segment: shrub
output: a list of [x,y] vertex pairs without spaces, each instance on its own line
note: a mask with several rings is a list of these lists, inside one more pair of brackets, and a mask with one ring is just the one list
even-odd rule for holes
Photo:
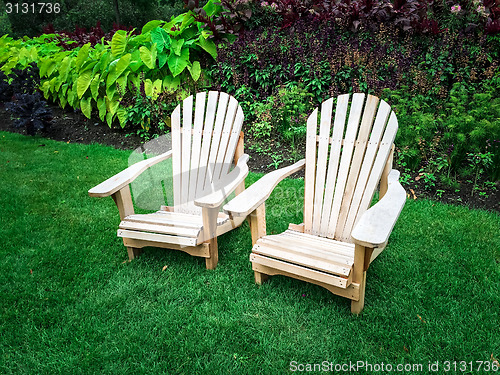
[[[474,163],[473,168],[475,172],[480,168],[493,180],[500,178],[500,106],[498,76],[482,84],[455,83],[443,105],[439,105],[440,101],[422,95],[414,96],[404,89],[394,91],[386,90],[383,95],[394,108],[397,113],[400,126],[396,142],[398,147],[396,155],[399,164],[414,170],[431,173],[439,172],[444,173],[449,177],[451,172],[458,175],[466,175],[472,159]],[[479,163],[488,159],[491,163]]]
[[[67,51],[58,46],[53,34],[31,39],[17,40],[7,37],[0,38],[0,68],[8,74],[14,67],[24,68],[31,62],[36,61],[40,69],[41,84],[40,88],[45,96],[64,107],[68,104],[74,108],[79,108],[85,116],[90,117],[93,109],[97,111],[100,118],[110,126],[116,118],[122,127],[126,125],[128,109],[120,105],[120,101],[127,92],[140,86],[140,81],[144,80],[146,94],[151,97],[154,91],[161,92],[166,91],[187,96],[191,86],[202,77],[202,63],[206,55],[215,58],[217,53],[210,31],[204,29],[203,24],[195,21],[193,12],[187,12],[168,22],[157,20],[149,22],[143,27],[141,35],[134,35],[130,32],[119,30],[114,34],[110,43],[97,43],[93,49],[89,43],[71,51]],[[208,15],[217,10],[209,0],[206,6]]]
[[102,43],[103,40],[108,42],[112,40],[113,35],[119,30],[131,31],[133,27],[128,27],[121,25],[113,24],[113,28],[110,32],[106,33],[102,29],[100,21],[97,21],[96,25],[92,27],[87,31],[84,27],[75,26],[75,31],[70,31],[64,30],[56,31],[51,23],[43,28],[43,34],[53,34],[57,41],[58,45],[66,50],[70,50],[78,47],[82,47],[89,42],[93,48],[97,44]]
[[291,85],[288,87],[282,87],[278,89],[276,95],[270,96],[264,101],[255,103],[251,109],[251,113],[255,114],[255,118],[249,130],[256,139],[267,139],[271,136],[274,138],[281,138],[294,147],[300,141],[304,139],[306,132],[306,121],[311,111],[315,106],[313,102],[313,95],[305,90],[301,85]]
[[213,79],[223,89],[230,92],[243,85],[249,88],[262,98],[272,95],[274,88],[294,82],[301,82],[306,90],[314,94],[317,101],[346,92],[359,91],[380,94],[384,88],[396,89],[406,85],[413,94],[434,95],[444,98],[455,82],[467,80],[475,83],[492,77],[498,69],[499,49],[498,37],[469,35],[458,33],[443,32],[437,37],[411,37],[396,28],[381,26],[379,31],[372,33],[356,33],[344,32],[330,22],[313,25],[299,20],[292,29],[269,28],[261,31],[247,31],[233,44],[219,51],[218,64],[211,72]]
[[480,32],[495,33],[499,31],[500,5],[494,0],[441,1],[428,0],[422,1],[356,0],[352,1],[348,0],[271,0],[267,1],[253,1],[267,12],[275,12],[281,19],[281,28],[294,26],[298,21],[305,20],[315,23],[327,20],[332,22],[344,30],[356,31],[363,30],[377,31],[380,25],[396,27],[405,32],[436,35],[446,29],[470,31],[477,28]]
[[11,112],[15,120],[13,124],[14,126],[19,128],[24,127],[29,135],[33,135],[38,131],[46,130],[50,125],[52,118],[52,111],[47,107],[47,103],[44,101],[39,93],[35,93],[33,94],[18,94],[13,101],[6,104],[6,108]]

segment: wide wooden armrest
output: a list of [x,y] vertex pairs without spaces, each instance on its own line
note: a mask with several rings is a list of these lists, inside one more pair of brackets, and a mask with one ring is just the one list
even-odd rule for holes
[[225,205],[223,208],[226,213],[235,216],[246,216],[252,212],[264,202],[268,199],[274,188],[280,181],[292,174],[304,168],[305,162],[305,158],[292,165],[276,170],[267,174],[260,179]]
[[247,164],[249,157],[247,154],[242,154],[239,158],[236,167],[224,178],[218,182],[213,188],[209,187],[206,194],[202,193],[200,198],[197,198],[194,202],[195,205],[208,208],[215,208],[220,206],[224,201],[245,179],[249,172]]
[[103,182],[88,191],[89,195],[93,197],[105,197],[113,194],[132,182],[144,171],[148,168],[172,156],[172,150],[159,155],[136,163]]
[[406,193],[404,189],[398,181],[400,173],[396,170],[392,170],[388,176],[388,190],[382,199],[364,213],[352,231],[351,236],[356,244],[372,248],[378,247],[386,242],[397,220],[406,201]]

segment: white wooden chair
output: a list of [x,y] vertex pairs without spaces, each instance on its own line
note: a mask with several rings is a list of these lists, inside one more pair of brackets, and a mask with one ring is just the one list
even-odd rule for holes
[[[250,214],[253,248],[250,258],[257,285],[263,283],[269,275],[284,275],[316,284],[324,287],[333,293],[351,299],[351,312],[360,313],[364,305],[366,274],[369,265],[383,249],[406,200],[406,193],[398,182],[399,172],[392,169],[393,142],[398,128],[396,116],[387,103],[371,95],[354,94],[351,102],[348,94],[337,97],[336,109],[333,115],[333,97],[324,102],[319,113],[317,108],[309,117],[307,123],[306,157],[293,165],[267,174],[223,208],[233,218]],[[305,167],[304,221],[301,225],[290,224],[288,231],[275,235],[266,235],[264,203],[280,180]],[[370,208],[371,201],[380,180],[380,200]]]
[[[171,123],[172,149],[164,153],[137,163],[89,190],[89,195],[96,197],[112,196],[119,210],[121,221],[118,232],[128,250],[129,260],[140,254],[141,247],[150,246],[181,250],[195,256],[206,258],[206,267],[213,270],[218,264],[217,236],[239,226],[245,220],[244,216],[232,219],[226,214],[219,212],[222,204],[233,191],[237,194],[244,190],[244,180],[248,173],[248,155],[243,153],[243,134],[241,130],[244,117],[242,109],[236,99],[225,93],[211,92],[207,93],[203,92],[187,98],[172,112]],[[158,212],[150,214],[135,214],[129,185],[143,172],[150,167],[172,157],[173,207],[162,206]],[[230,170],[234,159],[236,166]]]

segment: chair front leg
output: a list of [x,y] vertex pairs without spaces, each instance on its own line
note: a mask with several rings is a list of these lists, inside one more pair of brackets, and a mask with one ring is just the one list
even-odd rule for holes
[[219,207],[215,208],[211,208],[203,207],[202,210],[203,226],[204,236],[205,242],[209,244],[209,258],[206,258],[206,268],[212,270],[216,268],[218,263],[218,249],[216,233],[217,227],[217,220],[219,211]]
[[265,203],[263,203],[253,211],[250,215],[250,225],[252,240],[252,246],[262,237],[266,235],[266,224],[265,207]]
[[[249,218],[250,222],[251,235],[252,239],[252,246],[261,238],[266,235],[266,228],[265,207],[265,203],[263,203],[258,207],[251,213]],[[254,275],[256,284],[261,285],[268,280],[268,275],[254,270]]]
[[[130,185],[127,185],[112,195],[112,197],[119,210],[120,218],[122,220],[127,216],[134,214],[134,210],[133,203],[130,190]],[[141,252],[140,248],[131,247],[127,247],[128,257],[129,255],[129,261],[132,261],[134,258],[139,256]]]
[[354,314],[360,314],[364,307],[365,288],[366,280],[365,257],[367,250],[364,246],[356,244],[355,247],[354,260],[353,275],[352,282],[359,284],[359,299],[356,301],[352,299],[351,306],[351,312]]

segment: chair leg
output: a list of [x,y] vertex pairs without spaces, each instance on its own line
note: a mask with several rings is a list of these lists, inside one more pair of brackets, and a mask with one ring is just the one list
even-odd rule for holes
[[129,258],[129,261],[131,261],[137,257],[140,256],[141,252],[141,249],[139,248],[131,247],[127,247],[128,254]]
[[256,284],[261,285],[268,280],[268,275],[257,271],[254,271],[255,281]]
[[218,250],[217,239],[216,237],[209,240],[209,251],[210,257],[206,259],[206,268],[210,270],[214,270],[217,266],[218,262]]
[[362,280],[360,284],[360,286],[359,293],[360,291],[359,300],[357,301],[351,301],[351,312],[354,314],[360,314],[364,307],[365,287],[366,285],[366,271],[364,271],[363,274]]

